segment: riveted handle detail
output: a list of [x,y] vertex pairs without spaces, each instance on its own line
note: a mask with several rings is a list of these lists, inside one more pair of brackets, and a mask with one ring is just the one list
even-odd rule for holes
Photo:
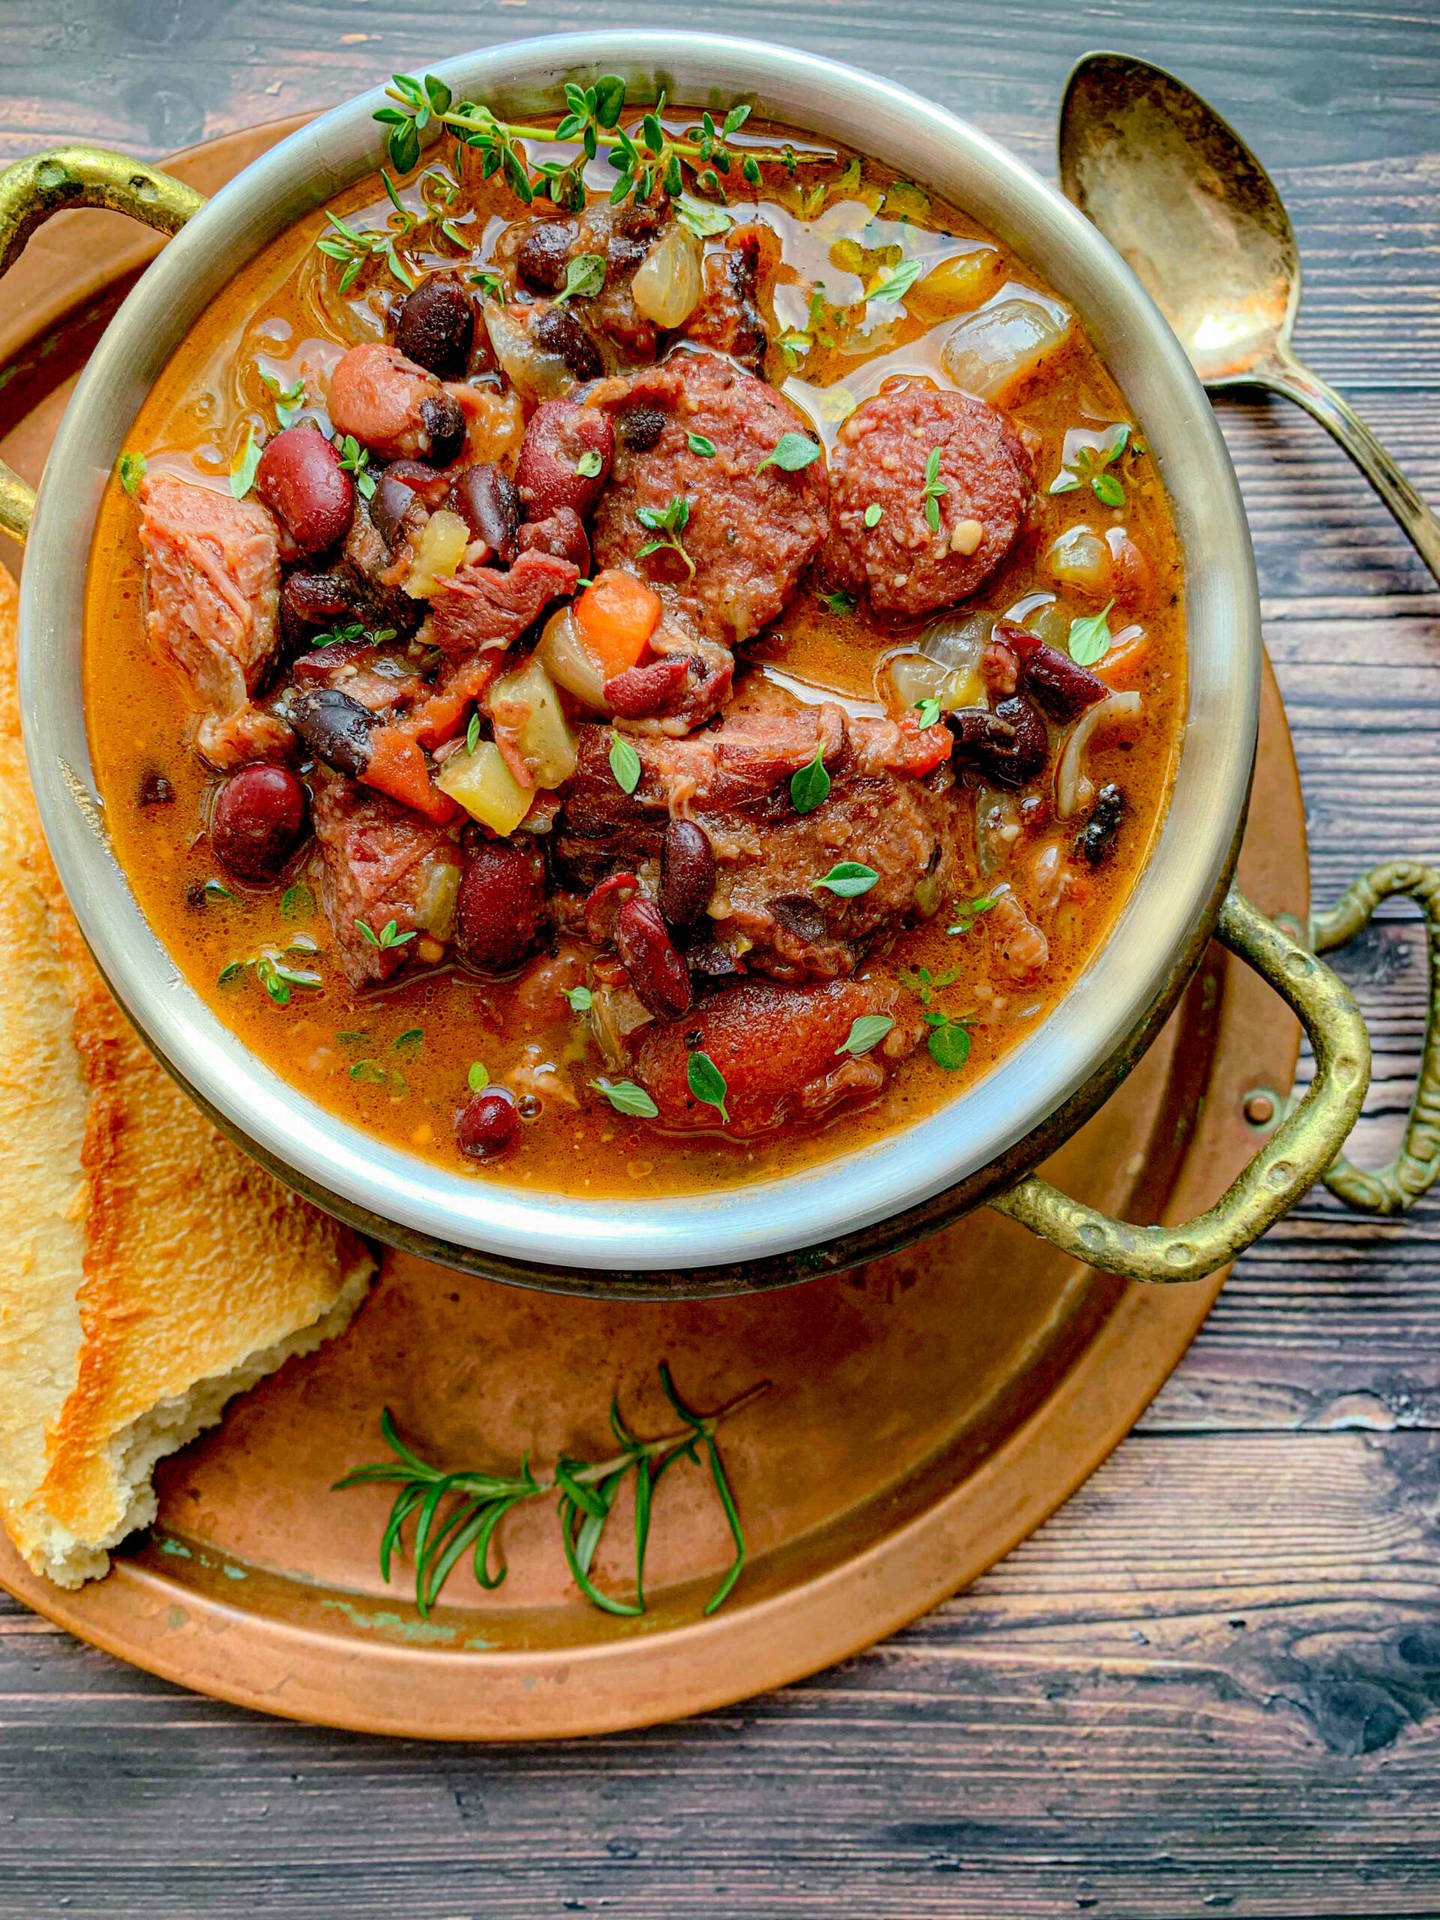
[[[173,234],[206,203],[203,196],[176,179],[127,156],[106,150],[75,146],[56,149],[12,163],[0,173],[0,275],[7,272],[35,230],[54,213],[70,208],[93,207],[120,211],[164,233]],[[0,462],[0,529],[23,542],[34,509],[35,493],[17,474]]]
[[1355,1167],[1342,1155],[1323,1177],[1329,1190],[1353,1209],[1368,1213],[1393,1215],[1407,1210],[1440,1177],[1440,873],[1412,862],[1398,861],[1382,865],[1352,884],[1329,912],[1312,920],[1311,943],[1317,954],[1343,948],[1365,928],[1381,900],[1397,894],[1409,894],[1423,909],[1426,917],[1428,980],[1425,1036],[1420,1068],[1400,1150],[1386,1166],[1371,1172]]
[[1312,1085],[1261,1150],[1211,1210],[1177,1226],[1138,1226],[1118,1221],[1071,1198],[1033,1174],[989,1203],[1076,1258],[1131,1279],[1166,1283],[1199,1278],[1232,1260],[1293,1206],[1330,1167],[1359,1114],[1369,1084],[1369,1040],[1357,1005],[1339,978],[1232,888],[1222,905],[1215,936],[1263,977],[1300,1017],[1315,1053],[1316,1069]]

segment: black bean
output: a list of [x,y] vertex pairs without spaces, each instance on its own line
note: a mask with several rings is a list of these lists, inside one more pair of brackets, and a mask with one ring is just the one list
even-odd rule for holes
[[497,467],[487,464],[476,464],[463,469],[455,476],[448,498],[449,508],[459,515],[474,538],[486,542],[494,556],[507,563],[514,558],[521,513],[521,503],[515,483]]
[[1123,792],[1115,783],[1109,783],[1100,789],[1091,816],[1075,841],[1075,851],[1093,867],[1099,865],[1111,852],[1125,808]]
[[666,826],[661,852],[661,877],[658,902],[663,917],[672,927],[683,928],[696,923],[705,912],[715,883],[716,863],[708,837],[695,822],[672,817]]
[[566,282],[569,249],[574,235],[572,229],[561,223],[548,222],[533,229],[523,242],[516,257],[516,274],[535,292],[552,294],[562,292]]
[[637,452],[649,451],[657,442],[665,426],[666,416],[661,410],[643,407],[634,407],[621,414],[618,421],[618,436],[629,450]]
[[404,518],[407,511],[417,499],[416,490],[389,472],[385,472],[380,477],[368,504],[370,519],[392,553],[400,544],[404,531]]
[[465,417],[459,404],[449,393],[437,397],[427,397],[420,402],[420,419],[430,441],[428,459],[436,467],[446,467],[457,458],[465,446],[467,435]]
[[323,687],[312,689],[293,688],[280,703],[281,715],[301,739],[326,764],[357,779],[362,776],[370,760],[372,731],[378,723],[372,712],[336,688]]
[[444,271],[430,274],[400,303],[395,315],[395,343],[408,358],[443,379],[459,379],[466,371],[475,332],[475,308],[470,294],[456,272]]
[[587,382],[600,378],[604,370],[603,360],[594,338],[568,307],[556,305],[539,314],[532,327],[532,338],[544,351],[558,355],[578,381]]
[[173,786],[166,776],[152,769],[143,775],[138,789],[138,804],[142,807],[160,806],[172,804],[175,798]]

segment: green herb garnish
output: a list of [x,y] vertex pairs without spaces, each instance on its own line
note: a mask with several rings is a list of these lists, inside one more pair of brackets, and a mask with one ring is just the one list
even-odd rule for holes
[[871,1050],[890,1033],[895,1023],[892,1017],[880,1015],[867,1015],[856,1018],[844,1043],[837,1049],[837,1053],[858,1056]]
[[569,989],[561,990],[573,1013],[582,1016],[590,1013],[593,1003],[593,993],[589,987],[582,984]]
[[424,1032],[422,1028],[416,1027],[407,1030],[398,1035],[392,1043],[393,1050],[407,1054],[419,1051],[424,1045]]
[[[355,1468],[336,1483],[336,1490],[379,1483],[396,1485],[397,1492],[380,1544],[380,1574],[386,1583],[408,1519],[417,1516],[413,1545],[416,1610],[428,1617],[455,1566],[468,1554],[477,1584],[489,1591],[507,1577],[504,1560],[492,1561],[492,1548],[500,1523],[513,1507],[529,1499],[556,1494],[563,1548],[575,1583],[589,1603],[613,1615],[636,1616],[645,1613],[644,1576],[654,1491],[665,1471],[681,1457],[707,1464],[735,1547],[734,1559],[703,1609],[708,1616],[723,1604],[743,1571],[747,1552],[738,1512],[715,1438],[716,1428],[767,1391],[769,1382],[761,1382],[708,1415],[698,1414],[679,1398],[667,1365],[659,1368],[662,1390],[684,1425],[679,1431],[641,1442],[620,1417],[618,1398],[611,1402],[610,1420],[620,1451],[603,1461],[587,1463],[561,1455],[549,1480],[536,1479],[526,1456],[517,1474],[507,1476],[477,1471],[445,1472],[422,1459],[399,1439],[389,1408],[381,1414],[381,1434],[394,1459]],[[635,1601],[617,1600],[594,1585],[590,1570],[620,1489],[630,1475],[634,1476]]]
[[230,466],[230,485],[233,496],[238,500],[243,500],[253,487],[261,455],[261,448],[254,435],[253,427],[247,424],[245,442]]
[[627,1116],[651,1119],[658,1117],[659,1108],[646,1090],[631,1081],[613,1082],[598,1078],[588,1083],[591,1088],[603,1094],[616,1111]]
[[[484,179],[500,174],[523,205],[542,197],[573,211],[585,204],[584,166],[603,150],[618,176],[610,197],[616,204],[633,194],[643,202],[658,188],[677,202],[677,213],[689,224],[714,213],[682,191],[687,168],[701,189],[721,195],[721,179],[737,164],[746,181],[759,182],[761,162],[788,164],[793,156],[783,152],[733,150],[728,143],[749,116],[749,106],[733,105],[718,126],[709,112],[682,136],[670,135],[662,124],[663,94],[631,130],[620,125],[626,102],[626,82],[617,75],[603,75],[587,88],[571,82],[565,85],[567,112],[555,128],[502,121],[484,104],[456,100],[439,77],[396,74],[387,93],[389,103],[373,116],[385,127],[388,156],[397,169],[408,172],[419,162],[423,133],[435,123],[481,153]],[[579,142],[582,152],[570,161],[546,161],[531,169],[524,143]],[[723,225],[693,226],[701,234],[725,230]]]
[[867,529],[872,529],[878,525],[883,515],[884,508],[877,503],[872,503],[865,509],[864,524]]
[[[396,249],[395,242],[400,235],[392,228],[358,230],[327,208],[325,213],[335,231],[322,236],[315,244],[319,252],[342,263],[343,268],[337,289],[342,295],[349,290],[370,260],[381,258],[396,280],[409,291],[413,291],[418,283]],[[387,178],[386,186],[406,223],[401,232],[408,232],[416,223],[413,216],[397,201]]]
[[1054,496],[1078,490],[1088,484],[1101,503],[1112,508],[1122,506],[1125,500],[1124,486],[1118,474],[1107,471],[1130,446],[1137,453],[1144,451],[1137,443],[1131,443],[1129,423],[1121,423],[1109,429],[1100,447],[1081,446],[1072,461],[1064,464],[1047,491]]
[[314,912],[316,902],[309,886],[302,882],[288,887],[282,896],[280,910],[282,920],[291,921]]
[[660,536],[644,544],[637,550],[637,557],[642,558],[668,547],[677,552],[684,563],[689,577],[694,578],[695,567],[680,538],[690,518],[690,503],[684,495],[676,495],[671,498],[663,510],[645,506],[636,509],[636,517],[642,526]]
[[305,403],[306,393],[305,380],[301,378],[288,388],[283,388],[277,378],[261,369],[261,380],[275,397],[277,425],[283,431],[295,424]]
[[926,262],[921,259],[910,259],[886,270],[884,279],[865,297],[872,302],[897,303],[912,287],[925,270]]
[[340,643],[345,644],[362,641],[375,646],[382,645],[397,638],[396,629],[386,628],[369,630],[360,622],[353,622],[324,633],[312,636],[310,643],[314,649]]
[[482,1092],[490,1083],[490,1074],[482,1062],[476,1061],[471,1063],[467,1075],[467,1085],[472,1094]]
[[782,435],[772,452],[761,460],[756,468],[757,474],[771,464],[787,472],[801,471],[820,458],[821,449],[818,443],[805,434],[791,431]]
[[226,887],[219,879],[211,877],[204,882],[203,891],[206,900],[222,900],[233,901],[236,897],[232,890]]
[[139,453],[127,451],[120,454],[117,464],[117,476],[124,491],[133,497],[146,473],[147,465],[145,456]]
[[728,1090],[725,1078],[708,1054],[697,1049],[689,1054],[687,1062],[687,1085],[697,1100],[715,1107],[719,1113],[722,1123],[729,1125],[729,1116],[726,1104]]
[[821,595],[823,602],[832,614],[843,617],[853,612],[858,604],[855,596],[843,589]]
[[959,975],[953,970],[934,976],[928,968],[921,967],[915,972],[898,976],[901,985],[916,993],[921,1002],[923,1020],[931,1029],[927,1043],[932,1058],[946,1071],[953,1071],[964,1065],[969,1056],[971,1043],[968,1028],[968,1016],[952,1016],[933,1006],[934,994],[955,982]]
[[1078,664],[1088,667],[1103,659],[1110,648],[1112,640],[1107,617],[1114,604],[1113,599],[1097,614],[1072,620],[1067,643],[1071,657]]
[[589,449],[581,454],[574,467],[574,472],[580,477],[591,478],[598,477],[603,469],[603,458],[599,450]]
[[622,735],[613,733],[608,758],[611,771],[617,783],[626,794],[633,794],[641,780],[642,766],[639,755],[632,743]]
[[492,270],[482,269],[468,275],[469,284],[480,288],[483,299],[494,299],[501,307],[507,304],[506,288],[502,276]]
[[857,897],[867,892],[878,882],[879,874],[872,868],[859,862],[847,861],[835,864],[826,876],[810,882],[812,888],[826,888],[836,895],[844,898]]
[[357,918],[354,923],[368,943],[383,950],[396,948],[417,937],[418,929],[400,933],[395,919],[390,919],[378,936],[365,920]]
[[555,297],[556,305],[575,297],[594,298],[602,291],[606,275],[606,259],[601,254],[583,254],[570,259],[567,263],[565,287]]
[[472,713],[467,726],[465,739],[467,755],[473,756],[478,748],[481,724],[480,715],[478,709]]
[[369,471],[370,456],[368,450],[362,447],[353,435],[344,435],[340,447],[340,465],[343,470],[352,474],[356,486],[364,499],[370,499],[375,492],[376,479]]
[[938,445],[932,448],[928,456],[925,469],[923,495],[925,517],[932,531],[938,531],[940,526],[939,498],[948,492],[948,484],[939,477],[941,450]]
[[938,724],[942,709],[938,699],[928,696],[915,704],[919,725],[923,730]]
[[968,934],[973,928],[977,920],[992,909],[1001,897],[1001,892],[979,896],[968,901],[953,903],[951,909],[952,923],[946,929],[946,934],[952,936]]
[[717,451],[715,443],[705,435],[692,431],[687,434],[687,442],[689,449],[700,457],[709,458],[715,457]]
[[790,784],[791,799],[797,813],[806,814],[812,812],[826,800],[831,790],[831,782],[823,762],[823,746],[818,744],[813,760],[792,774]]

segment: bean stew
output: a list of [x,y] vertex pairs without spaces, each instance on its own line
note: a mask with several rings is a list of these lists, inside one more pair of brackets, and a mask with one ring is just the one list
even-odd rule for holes
[[[482,1178],[595,1196],[721,1187],[857,1148],[950,1102],[963,1127],[966,1089],[1047,1014],[1108,936],[1160,828],[1180,743],[1186,694],[1182,581],[1170,509],[1137,421],[1073,315],[1033,270],[967,217],[873,160],[750,118],[627,106],[620,81],[568,89],[555,118],[517,129],[427,80],[400,78],[385,113],[390,166],[278,238],[241,271],[172,358],[134,422],[98,519],[88,578],[85,671],[93,757],[114,848],[155,931],[195,989],[280,1076],[381,1139]],[[420,122],[440,117],[444,138],[421,152]]]

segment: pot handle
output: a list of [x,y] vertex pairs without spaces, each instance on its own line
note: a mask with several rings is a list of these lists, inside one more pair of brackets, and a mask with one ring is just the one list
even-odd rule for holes
[[[0,173],[0,276],[7,272],[35,230],[54,213],[70,208],[95,207],[120,211],[164,233],[173,234],[205,204],[205,197],[180,181],[141,162],[108,150],[74,146],[59,148],[12,163]],[[33,489],[0,461],[0,530],[24,542],[36,502]]]
[[1344,945],[1366,925],[1380,898],[1407,891],[1426,907],[1429,938],[1429,992],[1424,1055],[1401,1154],[1376,1174],[1360,1172],[1338,1155],[1358,1116],[1369,1084],[1370,1042],[1359,1010],[1342,980],[1232,888],[1221,906],[1215,937],[1263,977],[1301,1018],[1317,1063],[1312,1084],[1260,1151],[1210,1211],[1178,1225],[1137,1226],[1113,1219],[1067,1196],[1036,1175],[1027,1176],[989,1204],[1078,1259],[1133,1280],[1166,1283],[1200,1278],[1232,1260],[1289,1210],[1320,1177],[1347,1203],[1373,1213],[1401,1211],[1428,1189],[1440,1167],[1440,873],[1399,861],[1377,869],[1350,888],[1332,912],[1316,922],[1316,951],[1329,951]]

